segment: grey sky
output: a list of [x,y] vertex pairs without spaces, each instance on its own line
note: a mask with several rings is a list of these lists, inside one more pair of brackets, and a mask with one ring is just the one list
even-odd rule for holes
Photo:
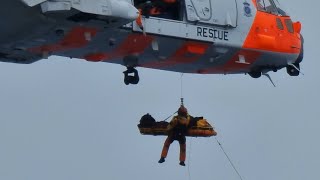
[[[143,114],[150,113],[158,120],[164,119],[178,108],[180,95],[180,74],[169,72],[146,69],[140,69],[141,81],[138,86],[124,86],[122,77],[123,66],[103,63],[94,63],[57,57],[53,57],[48,60],[43,60],[31,65],[21,65],[0,63],[0,180],[98,180],[113,179],[117,180],[132,179],[188,179],[188,167],[183,168],[178,165],[178,143],[172,144],[167,160],[164,164],[157,164],[165,137],[140,136],[136,125]],[[219,138],[245,180],[302,180],[316,180],[320,178],[319,169],[320,165],[319,118],[320,85],[318,56],[320,37],[316,32],[319,28],[319,1],[283,0],[279,2],[286,7],[294,20],[300,20],[303,25],[303,33],[305,40],[305,57],[301,67],[305,75],[295,78],[289,77],[284,70],[277,73],[270,73],[278,87],[274,89],[266,77],[256,80],[244,75],[184,75],[184,91],[185,103],[192,115],[205,117],[216,126]],[[216,142],[214,138],[187,138],[188,154],[186,164],[190,166],[191,179],[218,179],[239,180]]]

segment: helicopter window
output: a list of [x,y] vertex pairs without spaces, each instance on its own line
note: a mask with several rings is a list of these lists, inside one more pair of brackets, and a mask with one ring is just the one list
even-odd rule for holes
[[283,30],[284,30],[284,27],[282,22],[280,18],[277,18],[276,20],[278,29]]
[[287,28],[287,29],[290,33],[294,33],[294,29],[293,24],[291,19],[285,19],[285,24]]
[[195,14],[192,16],[196,17],[196,19],[204,21],[208,21],[211,19],[212,15],[211,3],[210,0],[188,0],[190,1],[186,1],[187,9],[189,17],[191,14]]
[[282,16],[288,16],[288,15],[282,8],[282,7],[278,1],[279,0],[273,0],[277,8],[278,13]]
[[162,18],[176,20],[180,20],[180,12],[181,2],[178,0],[135,0],[135,7],[136,7],[141,11],[142,15],[146,16],[147,18],[151,16],[153,17],[157,17]]
[[257,8],[260,12],[261,11],[273,14],[278,15],[278,12],[276,7],[273,1],[274,0],[257,0]]

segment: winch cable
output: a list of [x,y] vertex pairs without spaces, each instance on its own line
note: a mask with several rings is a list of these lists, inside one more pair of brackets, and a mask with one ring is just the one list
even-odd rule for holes
[[[190,139],[189,145],[188,158],[187,170],[188,176],[188,180],[191,180],[191,170],[190,172],[191,162],[190,164],[191,160],[191,156],[192,144],[192,138],[188,138]],[[183,75],[185,74],[181,73],[180,82],[180,87],[181,93],[180,91],[181,98],[180,96],[181,101],[181,105],[184,106],[183,88]]]
[[190,164],[191,160],[191,156],[192,144],[192,138],[190,138],[189,146],[188,161],[188,179],[191,180],[191,170],[190,172],[191,162]]
[[185,74],[181,73],[181,79],[180,77],[181,84],[181,88],[180,86],[181,93],[180,91],[181,95],[181,105],[183,105],[183,75]]
[[[180,97],[181,101],[181,105],[184,105],[183,90],[183,73],[181,73],[180,82],[180,87],[181,93],[180,91],[181,99]],[[179,111],[174,112],[172,115],[169,116],[165,119],[162,121],[166,121],[177,113]]]
[[215,138],[218,144],[228,160],[235,171],[241,180],[243,180],[243,179],[239,172],[233,163],[231,159],[228,155],[220,142],[217,138],[216,136]]
[[[235,166],[231,159],[228,155],[220,142],[217,138],[216,136],[215,138],[219,146],[223,152],[230,163],[232,167],[235,171],[239,177],[241,179],[239,180],[243,180],[243,179],[239,172]],[[189,158],[188,156],[188,179],[191,180],[190,166],[191,152],[191,146],[192,142],[190,137],[189,153],[188,154]],[[180,86],[181,92],[181,105],[184,105],[183,88],[183,75],[185,74],[181,73],[181,88]]]

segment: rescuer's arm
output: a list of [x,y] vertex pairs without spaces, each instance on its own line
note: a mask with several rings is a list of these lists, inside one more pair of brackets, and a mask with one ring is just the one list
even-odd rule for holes
[[170,131],[177,125],[178,121],[177,117],[174,117],[170,122],[168,126],[167,125],[167,130]]

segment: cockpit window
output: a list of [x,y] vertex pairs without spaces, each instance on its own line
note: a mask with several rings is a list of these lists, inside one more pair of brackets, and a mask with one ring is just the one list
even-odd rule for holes
[[274,0],[274,4],[275,3],[279,14],[283,16],[289,16],[286,12],[282,7],[278,1],[279,0]]
[[272,0],[257,0],[257,8],[258,10],[273,14],[278,14],[277,11],[277,10],[274,3],[272,3]]
[[257,3],[257,8],[260,12],[261,11],[277,15],[286,16],[288,16],[286,12],[282,9],[279,2],[277,1],[279,0],[258,0],[256,1]]
[[283,30],[284,30],[284,27],[282,22],[280,18],[276,18],[276,21],[278,29]]
[[294,33],[294,29],[292,20],[290,19],[285,19],[285,24],[287,28],[287,29],[290,33]]

